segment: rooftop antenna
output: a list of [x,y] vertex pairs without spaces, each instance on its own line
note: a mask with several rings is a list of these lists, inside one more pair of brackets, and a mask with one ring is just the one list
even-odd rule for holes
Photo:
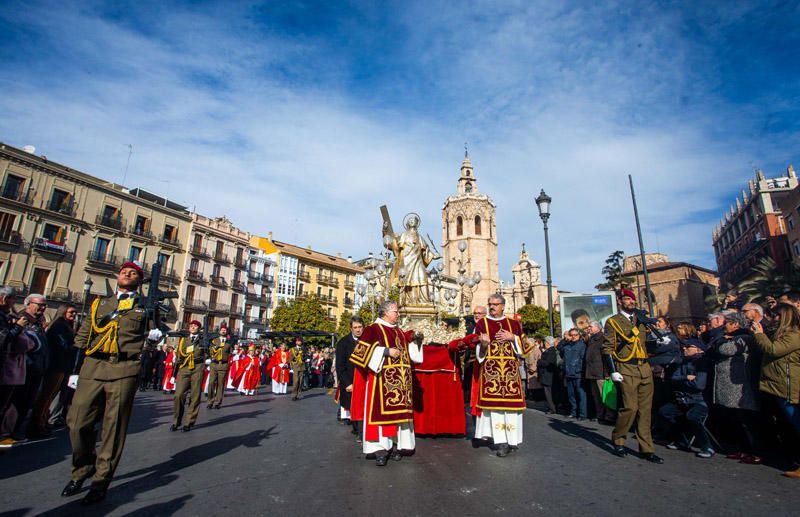
[[122,184],[124,186],[126,182],[127,175],[130,161],[132,153],[132,144],[128,144],[129,152],[127,159],[126,164],[123,175]]

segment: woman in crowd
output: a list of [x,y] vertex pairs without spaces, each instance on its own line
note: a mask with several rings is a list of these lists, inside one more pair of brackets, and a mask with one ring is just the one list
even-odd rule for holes
[[711,343],[711,353],[714,363],[713,403],[717,405],[728,419],[740,433],[740,446],[738,451],[728,455],[728,459],[736,459],[743,463],[752,464],[762,464],[762,458],[755,453],[756,440],[755,434],[758,417],[758,368],[754,353],[757,349],[754,338],[748,330],[749,322],[743,314],[732,312],[724,314],[724,333]]
[[174,393],[175,390],[174,375],[175,353],[171,345],[165,345],[164,348],[166,355],[164,362],[164,372],[162,384],[162,391],[165,393]]
[[[789,304],[779,303],[774,310],[777,314],[779,323],[773,341],[768,338],[759,322],[753,322],[752,329],[755,336],[755,342],[762,352],[761,373],[759,387],[779,408],[796,433],[796,438],[800,440],[800,314],[796,308]],[[800,467],[784,472],[785,476],[800,479]]]
[[557,373],[560,356],[555,346],[555,339],[551,336],[547,336],[544,341],[544,349],[537,365],[537,370],[539,374],[539,380],[543,387],[548,407],[548,413],[556,413],[557,409],[554,403],[552,391],[553,385],[557,380]]

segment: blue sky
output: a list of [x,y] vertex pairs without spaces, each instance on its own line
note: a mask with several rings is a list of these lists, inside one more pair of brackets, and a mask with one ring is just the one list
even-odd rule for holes
[[497,203],[501,275],[507,281],[523,241],[535,260],[544,263],[542,230],[533,200],[542,187],[553,197],[551,235],[554,281],[565,290],[587,290],[599,281],[604,258],[614,249],[637,252],[626,174],[634,175],[648,250],[666,252],[671,258],[714,268],[710,231],[758,166],[771,177],[800,162],[800,12],[797,2],[554,2],[550,1],[422,2],[6,2],[0,6],[0,140],[18,146],[32,144],[53,160],[113,181],[121,181],[130,143],[134,147],[126,184],[155,190],[210,216],[227,215],[243,229],[332,253],[361,257],[380,248],[379,206],[386,203],[395,219],[412,210],[422,214],[423,230],[439,239],[442,202],[454,191],[466,140],[481,190]]

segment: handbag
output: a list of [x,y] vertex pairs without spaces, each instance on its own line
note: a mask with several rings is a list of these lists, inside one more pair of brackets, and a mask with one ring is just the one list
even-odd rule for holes
[[608,408],[613,411],[617,411],[617,388],[614,382],[610,379],[605,379],[603,383],[602,392],[602,401],[604,405]]

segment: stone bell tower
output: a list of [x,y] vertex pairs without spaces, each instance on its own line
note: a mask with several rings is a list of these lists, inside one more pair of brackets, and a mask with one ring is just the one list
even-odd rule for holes
[[[445,268],[444,273],[454,278],[458,278],[458,260],[469,261],[466,265],[466,277],[472,277],[475,272],[480,272],[482,280],[476,287],[469,303],[471,307],[478,305],[485,305],[489,295],[499,291],[499,276],[495,205],[487,195],[479,193],[472,165],[467,151],[461,165],[456,194],[447,198],[442,209],[443,261]],[[463,241],[468,245],[463,255],[459,250],[458,244]]]

